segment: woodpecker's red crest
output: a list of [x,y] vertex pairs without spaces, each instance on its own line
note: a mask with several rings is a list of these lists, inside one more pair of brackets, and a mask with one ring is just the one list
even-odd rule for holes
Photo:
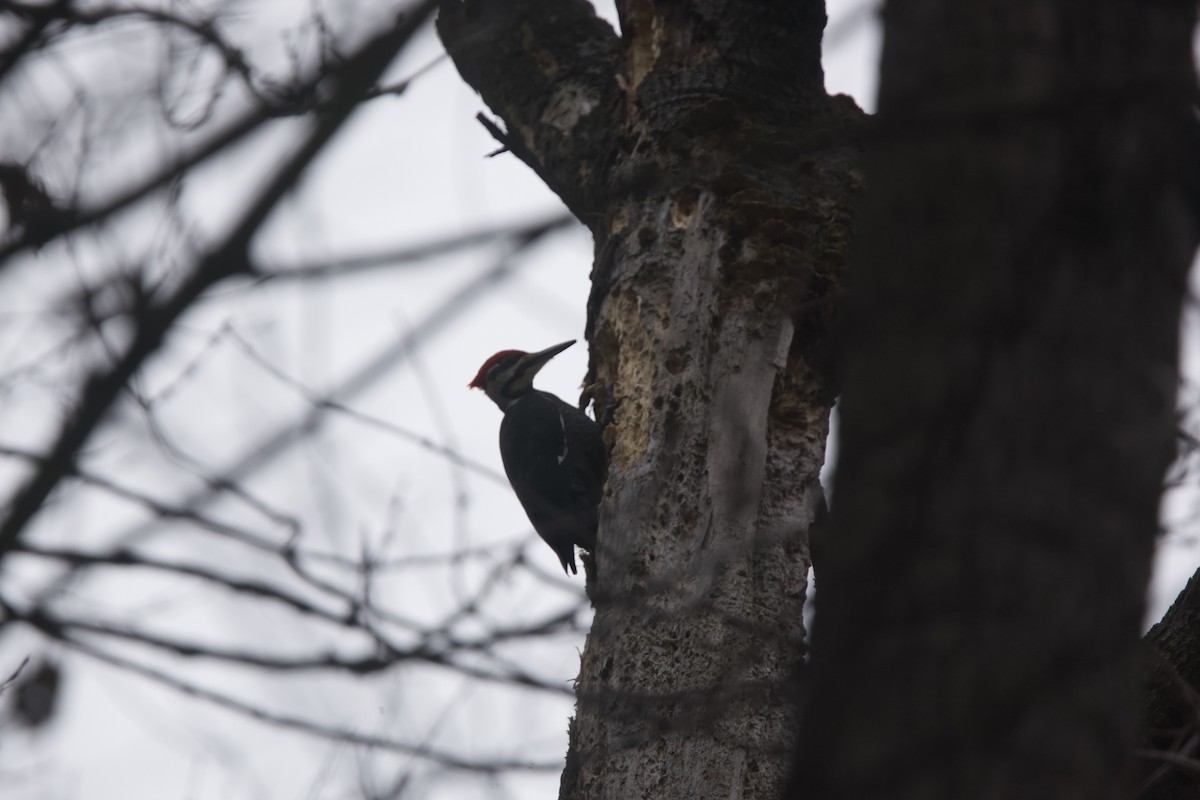
[[508,407],[522,397],[532,391],[532,382],[535,375],[551,358],[574,344],[576,340],[570,340],[540,351],[532,353],[516,350],[506,350],[498,352],[484,362],[469,388],[481,388],[503,410],[507,411]]
[[486,389],[486,378],[488,371],[500,361],[507,357],[515,355],[519,356],[528,355],[526,352],[517,350],[504,350],[496,353],[484,362],[474,379],[468,384],[468,388],[475,388]]

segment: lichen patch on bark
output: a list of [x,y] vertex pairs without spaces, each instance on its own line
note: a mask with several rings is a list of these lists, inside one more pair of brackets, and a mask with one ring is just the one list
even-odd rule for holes
[[585,117],[598,107],[599,98],[585,86],[572,82],[562,82],[555,90],[546,106],[541,119],[543,124],[551,127],[566,135],[570,135],[583,117]]

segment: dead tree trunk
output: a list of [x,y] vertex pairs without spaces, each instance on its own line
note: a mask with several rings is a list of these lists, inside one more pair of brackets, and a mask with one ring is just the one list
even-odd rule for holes
[[460,72],[505,124],[493,133],[549,185],[593,232],[597,252],[587,334],[592,350],[589,382],[610,386],[619,403],[609,435],[613,453],[590,592],[597,610],[578,681],[578,706],[560,795],[565,798],[776,798],[782,791],[797,728],[790,687],[800,654],[808,556],[805,536],[817,499],[832,394],[821,372],[822,352],[839,287],[858,182],[856,133],[862,117],[852,101],[826,96],[819,57],[824,11],[821,1],[651,3],[619,2],[623,31],[619,37],[581,0],[444,3],[438,28]]

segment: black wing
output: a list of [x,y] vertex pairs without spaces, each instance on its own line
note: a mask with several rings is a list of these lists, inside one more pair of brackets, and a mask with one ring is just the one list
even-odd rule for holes
[[555,551],[566,570],[577,572],[574,554],[575,544],[594,551],[597,522],[597,506],[602,496],[606,454],[598,425],[581,412],[550,394],[534,391],[509,407],[500,429],[500,449],[507,475],[535,530]]

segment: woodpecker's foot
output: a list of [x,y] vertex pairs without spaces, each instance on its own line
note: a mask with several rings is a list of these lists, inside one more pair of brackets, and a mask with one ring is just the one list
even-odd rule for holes
[[594,554],[585,550],[580,550],[579,554],[585,578],[585,591],[590,594],[590,589],[594,584],[598,574]]
[[585,409],[590,400],[593,408],[593,414],[598,424],[603,428],[607,427],[612,421],[616,409],[620,403],[619,399],[614,396],[614,385],[612,381],[597,381],[583,388],[579,406],[581,410]]
[[614,396],[614,385],[611,381],[606,383],[604,388],[605,394],[605,399],[604,408],[601,417],[598,421],[602,428],[607,427],[613,420],[615,412],[620,404],[621,399]]
[[597,411],[599,404],[597,395],[600,390],[604,388],[605,383],[601,381],[597,381],[583,387],[579,400],[578,406],[581,411],[586,411],[589,402],[593,405],[593,412]]

